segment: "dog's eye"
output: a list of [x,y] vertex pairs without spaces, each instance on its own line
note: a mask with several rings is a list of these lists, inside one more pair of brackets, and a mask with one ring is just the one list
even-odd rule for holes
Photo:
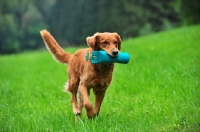
[[116,42],[115,40],[114,44],[118,44],[117,40]]
[[103,44],[108,44],[108,42],[106,41],[104,41]]

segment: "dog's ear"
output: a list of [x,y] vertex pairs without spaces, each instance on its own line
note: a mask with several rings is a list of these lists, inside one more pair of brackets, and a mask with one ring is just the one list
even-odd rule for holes
[[118,43],[118,48],[120,51],[121,47],[121,41],[122,43],[120,36],[116,33],[114,33],[117,39]]
[[99,50],[100,48],[98,42],[99,44],[99,37],[100,33],[95,33],[93,36],[89,37],[86,38],[86,41],[89,46],[94,50]]

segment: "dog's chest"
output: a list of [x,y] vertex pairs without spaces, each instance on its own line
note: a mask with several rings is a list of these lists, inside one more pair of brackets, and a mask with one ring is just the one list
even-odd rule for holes
[[104,79],[100,78],[96,77],[98,78],[93,78],[95,79],[91,80],[90,84],[90,88],[106,88],[110,85],[111,79],[111,78]]
[[93,88],[101,88],[108,87],[110,85],[112,78],[113,67],[105,67],[103,68],[96,68],[95,67],[94,72],[89,83],[91,84],[89,85]]
[[94,72],[95,72],[97,77],[102,78],[106,78],[110,76],[112,76],[112,74],[114,66],[113,65],[109,66],[110,65],[105,65],[99,64],[101,65],[95,65],[94,68]]

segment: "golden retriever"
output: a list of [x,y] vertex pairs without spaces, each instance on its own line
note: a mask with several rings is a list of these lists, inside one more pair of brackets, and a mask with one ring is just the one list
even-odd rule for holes
[[[68,68],[67,70],[69,79],[66,86],[66,90],[72,94],[71,103],[72,103],[73,111],[74,115],[81,115],[82,108],[85,107],[88,118],[92,118],[98,115],[100,110],[101,105],[106,91],[111,82],[112,78],[113,68],[114,70],[114,64],[112,63],[93,64],[85,57],[87,53],[91,53],[93,51],[104,50],[109,55],[114,57],[117,56],[121,47],[121,40],[120,36],[116,33],[111,33],[107,32],[103,33],[96,33],[92,36],[86,38],[87,44],[91,47],[89,48],[81,49],[77,51],[73,54],[66,52],[61,48],[51,34],[46,30],[41,30],[40,33],[47,48],[55,59],[59,62],[68,64]],[[92,104],[89,99],[90,89],[94,89],[93,90],[95,97],[94,108]],[[79,93],[79,96],[76,94]]]

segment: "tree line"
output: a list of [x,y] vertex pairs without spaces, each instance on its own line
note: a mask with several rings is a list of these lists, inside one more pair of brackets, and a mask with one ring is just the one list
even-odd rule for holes
[[25,50],[37,49],[38,48],[43,47],[43,43],[39,33],[40,29],[46,29],[50,31],[53,36],[57,39],[60,44],[65,46],[74,45],[80,45],[85,43],[85,38],[92,35],[96,32],[117,32],[123,39],[130,38],[135,36],[144,35],[163,30],[171,29],[178,26],[200,23],[200,0],[190,0],[192,1],[184,0],[148,0],[150,1],[142,0],[101,0],[97,1],[91,0],[81,0],[77,1],[71,0],[28,0],[0,0],[0,54],[16,53]]

